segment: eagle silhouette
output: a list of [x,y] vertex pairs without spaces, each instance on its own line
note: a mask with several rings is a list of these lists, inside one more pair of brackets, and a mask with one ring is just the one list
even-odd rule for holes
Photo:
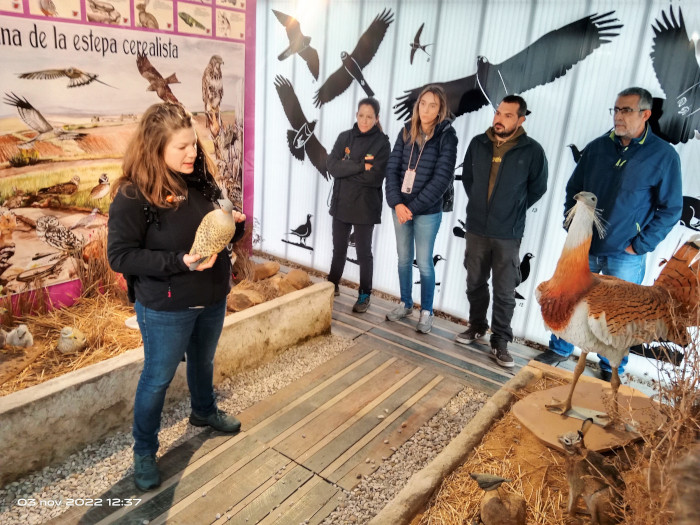
[[385,9],[377,16],[360,38],[354,50],[349,54],[345,51],[341,52],[342,66],[329,76],[317,92],[314,99],[315,106],[319,107],[343,93],[352,83],[353,79],[357,81],[369,97],[375,95],[365,79],[362,71],[370,62],[376,53],[386,33],[389,26],[393,21],[393,14],[390,9]]
[[311,162],[327,181],[329,177],[326,166],[328,155],[327,151],[313,134],[317,120],[309,122],[306,118],[290,81],[278,74],[275,79],[274,84],[288,120],[292,127],[287,133],[287,140],[291,154],[299,160],[303,161],[306,153]]
[[[613,16],[614,10],[603,14],[592,14],[549,32],[520,52],[500,63],[492,63],[484,56],[477,56],[476,73],[466,77],[443,83],[436,83],[445,89],[450,111],[457,117],[466,113],[476,111],[488,104],[495,109],[505,95],[521,93],[541,85],[549,83],[562,76],[577,63],[585,58],[604,43],[609,43],[611,38],[620,34],[614,31],[624,26]],[[398,118],[407,120],[411,116],[414,105],[419,95],[426,85],[407,91],[399,98],[393,109]]]
[[138,54],[136,61],[138,70],[142,77],[146,79],[149,83],[147,91],[155,91],[159,98],[165,102],[179,103],[177,98],[170,89],[169,84],[175,83],[179,83],[175,73],[165,79],[150,62],[147,56],[143,54]]
[[650,55],[654,71],[666,98],[662,103],[660,116],[658,122],[658,134],[672,144],[684,143],[695,137],[695,131],[700,129],[700,68],[695,56],[695,43],[688,37],[680,6],[677,19],[671,6],[668,15],[662,10],[660,19],[656,19],[656,26],[651,25],[654,32],[653,49]]
[[319,59],[317,51],[310,45],[311,38],[302,34],[298,20],[291,16],[273,9],[273,12],[278,20],[285,28],[289,42],[289,46],[278,56],[278,60],[283,60],[294,54],[298,54],[306,62],[309,69],[315,80],[318,80],[319,72]]

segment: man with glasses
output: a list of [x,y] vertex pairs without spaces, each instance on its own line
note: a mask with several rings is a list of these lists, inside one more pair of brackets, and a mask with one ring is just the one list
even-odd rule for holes
[[[680,219],[682,210],[682,186],[679,156],[671,145],[653,134],[648,122],[651,115],[652,97],[648,90],[638,87],[630,87],[620,92],[610,112],[614,119],[614,129],[587,145],[566,187],[565,213],[575,205],[574,196],[583,190],[596,194],[606,230],[604,238],[593,236],[589,254],[589,263],[591,272],[614,276],[640,285],[645,275],[646,254],[653,251]],[[548,349],[534,359],[554,366],[567,359],[573,351],[573,345],[552,334]],[[607,381],[611,379],[611,368],[607,359],[600,355],[601,378]],[[626,355],[618,370],[621,377],[628,359]]]

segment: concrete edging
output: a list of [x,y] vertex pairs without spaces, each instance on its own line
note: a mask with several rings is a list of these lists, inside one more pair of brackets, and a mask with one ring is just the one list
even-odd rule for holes
[[[0,457],[2,461],[0,472],[0,487],[30,472],[62,460],[72,453],[119,430],[125,430],[131,423],[135,391],[143,365],[143,346],[107,360],[0,398]],[[333,284],[321,282],[226,317],[215,359],[215,385],[237,372],[256,367],[272,359],[287,347],[308,338],[330,332],[333,300]],[[184,368],[181,364],[169,389],[166,402],[171,403],[188,395]]]
[[426,504],[445,478],[465,461],[474,448],[478,445],[495,420],[503,415],[514,401],[516,391],[541,378],[544,373],[534,368],[525,366],[493,395],[459,434],[433,460],[428,466],[413,475],[403,489],[370,521],[368,525],[408,525]]

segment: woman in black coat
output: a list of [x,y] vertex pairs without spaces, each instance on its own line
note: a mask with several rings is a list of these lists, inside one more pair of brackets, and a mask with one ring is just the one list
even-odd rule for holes
[[357,121],[353,128],[340,134],[327,161],[328,172],[333,176],[334,182],[329,213],[333,218],[333,255],[328,280],[335,285],[336,295],[340,294],[338,285],[344,269],[350,232],[354,230],[355,244],[360,270],[360,287],[357,301],[353,307],[353,311],[363,313],[369,308],[373,274],[372,237],[375,224],[381,223],[382,189],[386,164],[390,154],[390,144],[379,123],[379,104],[374,98],[365,98],[358,103]]

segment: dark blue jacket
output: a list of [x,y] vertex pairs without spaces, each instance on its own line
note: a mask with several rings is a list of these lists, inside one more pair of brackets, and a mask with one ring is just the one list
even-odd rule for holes
[[[413,215],[426,215],[442,212],[443,195],[454,180],[454,171],[456,160],[458,139],[450,121],[446,119],[437,125],[432,137],[426,142],[417,167],[412,192],[408,194],[401,192],[404,174],[410,163],[413,170],[421,148],[416,143],[411,157],[411,140],[403,141],[403,129],[399,133],[386,168],[386,201],[392,209],[397,205],[402,203],[407,206]],[[410,122],[403,127],[410,131]]]
[[682,211],[682,182],[679,156],[671,145],[655,135],[647,124],[645,132],[640,138],[632,140],[625,148],[613,131],[594,140],[587,145],[566,187],[565,214],[575,203],[573,198],[579,191],[588,191],[596,194],[606,229],[606,234],[602,240],[594,233],[589,254],[596,256],[621,255],[629,245],[640,255],[653,251],[680,219]]
[[522,239],[525,226],[526,211],[545,194],[547,188],[548,168],[546,156],[540,144],[525,134],[519,136],[516,145],[504,154],[490,199],[488,199],[489,176],[493,157],[493,143],[485,133],[473,137],[464,157],[462,181],[468,198],[466,230],[471,233],[482,236],[503,239]]
[[[361,133],[356,123],[352,129],[340,134],[327,160],[327,170],[334,179],[329,214],[342,222],[353,224],[377,224],[381,222],[382,198],[382,189],[386,165],[391,151],[388,137],[376,125],[365,133]],[[371,170],[365,170],[365,157],[369,154],[374,156]]]

